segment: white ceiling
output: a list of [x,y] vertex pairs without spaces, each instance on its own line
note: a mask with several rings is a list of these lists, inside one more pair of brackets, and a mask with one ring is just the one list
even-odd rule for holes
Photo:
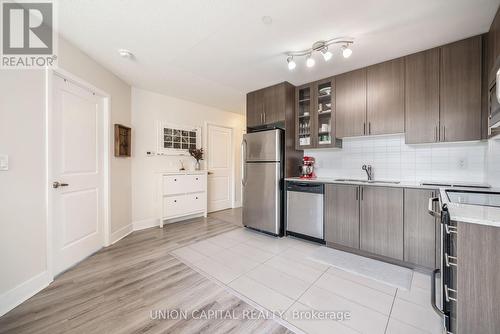
[[[326,77],[482,33],[488,30],[500,0],[237,0],[65,0],[59,2],[59,30],[62,35],[130,84],[134,86],[230,111],[245,113],[245,94],[250,91],[286,80],[297,85]],[[315,68],[306,68],[302,60],[297,61],[297,69],[291,73],[287,68],[283,52],[311,47],[313,41],[348,36],[355,39],[352,57],[343,59],[338,48],[334,48],[334,58],[326,64],[318,53]],[[121,48],[132,50],[135,60],[121,58],[116,51]],[[262,16],[272,16],[272,24],[267,25],[262,22]]]

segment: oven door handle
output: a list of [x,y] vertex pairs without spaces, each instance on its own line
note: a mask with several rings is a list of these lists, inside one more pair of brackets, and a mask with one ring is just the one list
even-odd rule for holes
[[438,212],[434,210],[434,202],[438,202],[439,201],[439,197],[430,197],[428,203],[428,210],[429,214],[430,214],[435,217],[440,218],[441,216],[442,215]]
[[437,306],[436,301],[436,276],[439,272],[440,274],[440,269],[436,269],[432,272],[431,293],[431,304],[433,308],[440,316],[444,316],[446,314]]

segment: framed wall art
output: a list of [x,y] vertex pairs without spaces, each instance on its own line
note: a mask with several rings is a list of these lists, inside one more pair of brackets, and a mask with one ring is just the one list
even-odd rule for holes
[[120,124],[114,124],[114,157],[131,157],[131,128]]

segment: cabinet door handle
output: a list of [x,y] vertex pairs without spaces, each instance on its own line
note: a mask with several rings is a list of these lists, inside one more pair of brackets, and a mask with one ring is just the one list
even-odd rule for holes
[[355,197],[355,198],[357,202],[359,198],[359,194],[358,191],[359,193],[359,188],[357,187],[356,186]]
[[364,187],[360,187],[361,189],[361,200],[365,199],[364,198]]
[[263,114],[261,111],[260,115],[260,119],[262,125],[263,123]]
[[443,141],[446,141],[446,134],[445,129],[446,129],[444,125],[443,128]]
[[435,129],[435,142],[438,142],[438,127],[436,124]]
[[372,135],[371,134],[371,122],[369,122],[368,125],[368,134]]
[[265,125],[266,121],[266,114],[264,111],[263,116],[263,120],[264,120],[263,122]]
[[366,124],[364,121],[363,126],[363,135],[367,134],[366,133]]

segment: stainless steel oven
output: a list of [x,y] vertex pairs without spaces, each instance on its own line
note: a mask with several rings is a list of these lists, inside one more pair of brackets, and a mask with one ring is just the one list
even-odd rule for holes
[[[446,204],[440,205],[440,213],[435,209],[436,203],[440,203],[439,197],[429,199],[429,213],[438,218],[440,222],[441,248],[441,259],[437,268],[433,271],[432,280],[431,302],[433,309],[443,318],[443,326],[445,329],[445,333],[456,333],[457,321],[457,262],[457,227],[455,222],[451,221],[447,206]],[[437,295],[440,295],[440,306],[437,301]],[[439,282],[439,289],[435,288]]]

